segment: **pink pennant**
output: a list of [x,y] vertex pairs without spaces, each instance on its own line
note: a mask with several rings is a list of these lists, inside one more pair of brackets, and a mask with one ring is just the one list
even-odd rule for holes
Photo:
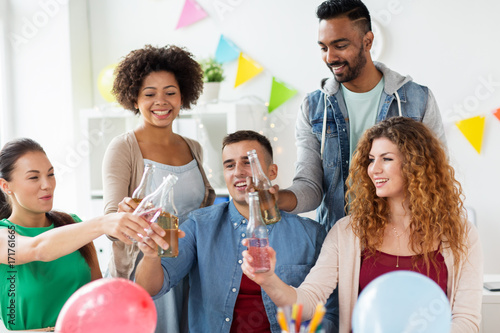
[[194,23],[206,17],[207,13],[197,4],[195,0],[186,0],[180,17],[176,27],[178,29],[183,27]]

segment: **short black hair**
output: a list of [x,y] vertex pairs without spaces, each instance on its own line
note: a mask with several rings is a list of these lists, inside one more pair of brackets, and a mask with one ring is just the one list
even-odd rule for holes
[[372,31],[370,14],[367,8],[363,2],[359,0],[327,0],[318,6],[316,13],[319,20],[327,20],[340,17],[346,17],[355,22],[360,28],[363,33],[367,33],[368,31]]
[[263,135],[251,130],[242,130],[226,135],[223,140],[222,150],[228,145],[236,143],[243,141],[257,141],[268,153],[272,164],[273,156],[273,151],[272,146],[269,140]]

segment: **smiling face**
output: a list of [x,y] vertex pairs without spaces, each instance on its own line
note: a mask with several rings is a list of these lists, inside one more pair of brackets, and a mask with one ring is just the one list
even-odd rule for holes
[[7,193],[10,191],[13,207],[13,211],[23,211],[26,213],[37,214],[49,212],[52,208],[53,202],[53,195],[56,184],[54,173],[54,169],[47,157],[43,152],[27,152],[17,160],[9,183],[2,179],[2,189]]
[[240,212],[248,210],[248,205],[245,199],[245,190],[247,186],[246,177],[252,177],[251,169],[247,153],[249,151],[255,149],[259,158],[262,168],[264,172],[270,180],[274,180],[277,175],[277,166],[271,163],[271,159],[269,155],[257,140],[246,140],[226,145],[222,151],[223,167],[223,172],[226,185],[235,205]]
[[319,27],[318,43],[321,49],[322,58],[334,75],[335,79],[340,83],[345,83],[353,81],[362,76],[369,54],[373,37],[373,33],[369,32],[365,34],[361,32],[360,28],[347,17],[342,17],[325,20],[320,20]]
[[171,126],[172,122],[179,114],[182,103],[182,99],[180,89],[177,81],[173,73],[165,71],[152,72],[144,78],[142,85],[139,91],[136,107],[140,112],[144,120],[145,126],[163,127],[167,127]]
[[376,193],[378,197],[384,197],[390,200],[398,200],[403,201],[405,196],[406,185],[402,172],[403,157],[397,146],[384,136],[373,140],[372,146],[369,155],[370,162],[368,166],[368,174],[376,188]]

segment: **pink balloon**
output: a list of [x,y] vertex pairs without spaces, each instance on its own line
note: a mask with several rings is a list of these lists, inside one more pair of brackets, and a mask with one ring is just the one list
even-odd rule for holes
[[156,309],[153,301],[149,294],[140,286],[128,280],[121,278],[112,278],[110,279],[100,279],[87,284],[80,288],[67,300],[60,313],[56,323],[55,331],[61,333],[139,333],[153,333],[156,327],[157,317]]

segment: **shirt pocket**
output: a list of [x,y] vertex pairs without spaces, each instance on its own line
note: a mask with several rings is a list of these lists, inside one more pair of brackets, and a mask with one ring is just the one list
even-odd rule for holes
[[[339,164],[340,158],[339,140],[338,136],[339,136],[336,124],[333,120],[327,119],[325,139],[325,146],[323,154],[323,167],[326,169],[334,169]],[[312,122],[312,131],[316,136],[319,142],[321,143],[322,137],[323,119],[319,119]],[[328,177],[331,177],[330,172],[333,172],[328,170]]]
[[294,287],[298,287],[304,280],[307,275],[311,269],[313,265],[311,264],[306,264],[304,265],[281,265],[277,266],[276,271],[277,274],[283,282]]

